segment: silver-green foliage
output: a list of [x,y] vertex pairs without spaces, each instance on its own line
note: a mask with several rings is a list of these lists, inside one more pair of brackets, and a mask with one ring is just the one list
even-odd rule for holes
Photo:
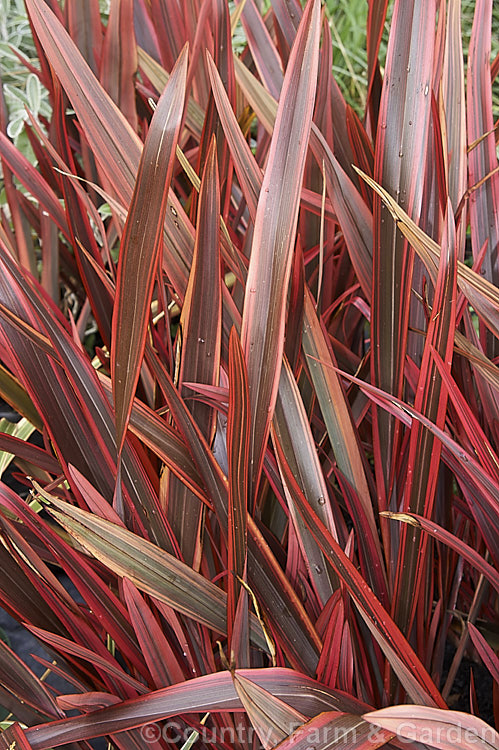
[[7,134],[27,156],[31,156],[28,141],[24,131],[24,123],[28,118],[27,109],[36,117],[50,117],[51,111],[47,93],[35,73],[31,72],[21,60],[25,59],[37,67],[37,57],[23,0],[0,0],[0,72],[8,118]]

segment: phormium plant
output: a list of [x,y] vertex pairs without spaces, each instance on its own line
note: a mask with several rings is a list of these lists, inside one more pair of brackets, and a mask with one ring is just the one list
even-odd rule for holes
[[[25,130],[38,164],[36,169],[7,137],[5,107],[1,109],[0,149],[6,198],[0,225],[0,394],[38,432],[38,443],[1,433],[0,448],[12,455],[26,494],[0,484],[0,602],[48,648],[48,679],[40,680],[4,643],[0,644],[0,701],[13,715],[0,740],[2,748],[87,747],[92,738],[105,736],[112,747],[362,748],[424,743],[441,748],[499,747],[498,734],[482,720],[473,679],[470,683],[470,715],[447,710],[454,678],[466,648],[482,661],[494,679],[493,707],[499,719],[499,661],[491,632],[497,623],[499,462],[496,451],[499,420],[499,266],[499,179],[492,95],[499,59],[490,61],[492,0],[477,0],[465,70],[458,0],[394,0],[384,71],[377,61],[388,1],[370,0],[367,30],[368,88],[363,120],[347,105],[333,76],[330,30],[318,0],[273,0],[265,12],[255,0],[238,3],[231,17],[226,0],[111,0],[107,25],[102,24],[98,0],[25,0],[41,67],[32,70],[49,93],[51,119],[30,118]],[[248,42],[235,56],[231,40],[238,23]],[[444,649],[457,641],[456,655],[444,680]],[[52,674],[67,680],[65,694],[50,686]]]

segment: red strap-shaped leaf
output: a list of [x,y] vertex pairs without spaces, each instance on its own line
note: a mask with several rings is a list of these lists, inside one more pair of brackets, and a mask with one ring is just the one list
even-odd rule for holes
[[113,339],[111,351],[111,367],[116,417],[117,447],[121,452],[143,356],[155,275],[163,244],[163,227],[167,203],[168,190],[172,174],[176,147],[184,105],[187,64],[187,48],[184,48],[165,88],[151,122],[141,158],[136,182],[123,235],[119,263],[115,307],[113,315]]

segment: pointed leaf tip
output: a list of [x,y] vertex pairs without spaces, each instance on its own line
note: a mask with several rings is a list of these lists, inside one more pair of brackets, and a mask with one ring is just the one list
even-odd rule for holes
[[140,162],[135,186],[124,230],[118,267],[118,274],[112,331],[111,368],[116,419],[117,448],[120,455],[123,444],[142,363],[155,276],[163,245],[163,229],[169,189],[184,106],[187,68],[188,46],[186,43],[181,53],[161,96],[151,121]]
[[251,493],[257,487],[277,394],[283,352],[286,298],[294,249],[302,184],[316,94],[320,35],[320,1],[311,0],[305,10],[293,45],[282,89],[264,177],[259,196],[254,227],[253,241],[247,279],[241,328],[241,342],[246,356],[252,417],[250,441]]

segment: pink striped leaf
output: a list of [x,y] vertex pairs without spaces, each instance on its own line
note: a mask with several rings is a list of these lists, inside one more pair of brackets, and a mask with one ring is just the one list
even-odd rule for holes
[[116,420],[117,450],[121,453],[143,356],[151,303],[154,281],[163,245],[163,228],[166,212],[168,191],[171,179],[185,96],[185,85],[187,70],[187,48],[184,48],[155,111],[151,122],[141,158],[135,187],[131,201],[122,239],[119,261],[115,304],[112,327],[111,369]]
[[[45,750],[69,742],[83,740],[133,728],[185,713],[213,711],[237,711],[243,708],[234,686],[231,672],[225,671],[207,675],[159,690],[99,711],[89,716],[79,716],[30,728],[25,732],[33,750]],[[285,701],[292,709],[308,716],[315,716],[324,711],[344,711],[358,714],[366,709],[366,705],[344,693],[330,689],[313,679],[293,670],[282,668],[237,670],[236,674],[253,682],[273,695]]]
[[461,712],[414,705],[399,705],[364,714],[363,719],[403,738],[422,743],[443,750],[490,750],[499,748],[499,734],[482,720],[476,717]]
[[285,310],[287,290],[290,275],[302,182],[313,111],[318,69],[318,52],[320,29],[320,6],[318,0],[310,0],[301,22],[285,77],[265,174],[258,202],[242,319],[241,340],[247,361],[249,390],[252,413],[252,426],[250,440],[250,453],[252,493],[256,490],[261,469],[278,387],[284,343]]

